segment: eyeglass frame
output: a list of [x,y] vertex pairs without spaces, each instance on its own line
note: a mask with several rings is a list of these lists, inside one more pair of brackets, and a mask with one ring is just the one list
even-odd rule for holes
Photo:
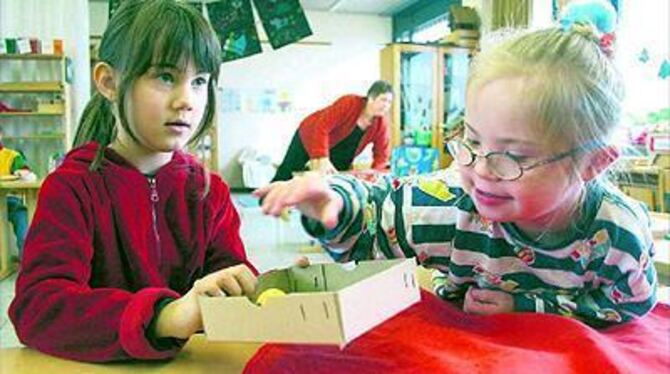
[[487,163],[487,167],[495,176],[505,181],[515,181],[519,179],[523,176],[525,171],[534,169],[563,159],[584,151],[595,148],[595,142],[590,142],[578,146],[564,152],[559,153],[546,159],[538,161],[528,166],[524,166],[519,162],[518,158],[508,152],[504,151],[505,152],[494,151],[483,154],[476,153],[463,139],[455,138],[447,141],[447,146],[451,153],[452,150],[451,143],[460,143],[469,153],[471,157],[471,161],[467,164],[463,164],[457,161],[457,158],[453,153],[452,156],[459,165],[469,167],[475,164],[478,158],[488,159],[491,155],[502,155],[515,162],[519,169],[519,175],[510,179],[502,177],[493,169],[489,168]]

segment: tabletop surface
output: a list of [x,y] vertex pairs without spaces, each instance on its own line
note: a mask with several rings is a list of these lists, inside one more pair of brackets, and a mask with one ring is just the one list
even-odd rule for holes
[[[207,342],[206,337],[200,333],[192,337],[180,353],[173,359],[159,362],[133,361],[101,364],[85,363],[57,358],[26,348],[0,348],[0,373],[29,374],[86,373],[131,373],[135,374],[148,373],[175,373],[182,374],[213,373],[239,373],[262,345],[261,343],[231,343]],[[418,266],[417,276],[419,284],[425,289],[430,289],[430,270]],[[669,241],[658,237],[656,245],[663,246],[664,250],[670,252],[668,247]],[[668,215],[662,215],[654,218],[667,222]]]
[[166,373],[185,374],[208,373],[240,373],[246,364],[262,345],[257,343],[218,343],[208,342],[203,334],[193,335],[182,351],[174,359],[156,362],[148,361],[132,361],[100,364],[79,362],[57,358],[26,348],[4,348],[0,350],[0,373],[27,374],[88,373],[92,374],[105,373],[131,373],[135,374],[148,373]]
[[32,181],[10,180],[0,180],[0,189],[32,189],[39,188],[43,182],[42,180]]

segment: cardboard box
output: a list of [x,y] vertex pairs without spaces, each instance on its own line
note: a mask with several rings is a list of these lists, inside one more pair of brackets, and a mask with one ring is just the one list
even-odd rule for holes
[[269,298],[261,307],[246,297],[199,297],[205,331],[208,341],[265,342],[331,344],[343,347],[354,339],[420,300],[419,284],[416,278],[416,264],[414,259],[398,259],[394,260],[363,261],[358,263],[315,264],[305,268],[294,267],[270,272],[260,276],[256,296],[269,288],[278,288],[286,292],[286,296]]

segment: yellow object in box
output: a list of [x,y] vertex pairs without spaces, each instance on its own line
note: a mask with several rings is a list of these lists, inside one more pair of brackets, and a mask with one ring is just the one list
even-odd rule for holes
[[414,259],[385,260],[321,264],[270,271],[259,276],[257,289],[260,294],[274,288],[286,293],[284,297],[276,297],[261,307],[255,301],[259,297],[233,296],[219,298],[200,296],[199,301],[207,341],[304,343],[313,344],[333,344],[341,347],[420,300],[419,284],[416,277],[416,263]]
[[264,305],[268,299],[272,298],[281,297],[285,296],[286,294],[284,291],[278,288],[269,288],[264,291],[257,297],[256,302],[259,305]]
[[64,112],[64,103],[60,102],[56,102],[54,103],[38,103],[37,110],[38,113],[47,114],[63,114]]

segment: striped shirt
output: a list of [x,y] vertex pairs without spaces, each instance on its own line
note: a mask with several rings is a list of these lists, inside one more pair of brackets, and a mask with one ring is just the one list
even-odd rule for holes
[[337,227],[327,232],[317,221],[303,217],[303,224],[308,233],[319,239],[334,258],[341,261],[406,257],[415,257],[421,265],[434,269],[433,284],[436,294],[446,299],[462,301],[469,286],[508,292],[513,296],[516,311],[551,313],[574,317],[595,326],[624,322],[643,315],[652,309],[656,302],[657,277],[652,260],[654,250],[649,218],[645,206],[629,198],[616,189],[600,183],[588,185],[580,219],[575,224],[574,235],[550,246],[529,239],[512,223],[492,222],[479,215],[471,199],[462,189],[448,185],[442,173],[406,179],[387,179],[374,186],[347,176],[332,176],[330,185],[345,201]]

